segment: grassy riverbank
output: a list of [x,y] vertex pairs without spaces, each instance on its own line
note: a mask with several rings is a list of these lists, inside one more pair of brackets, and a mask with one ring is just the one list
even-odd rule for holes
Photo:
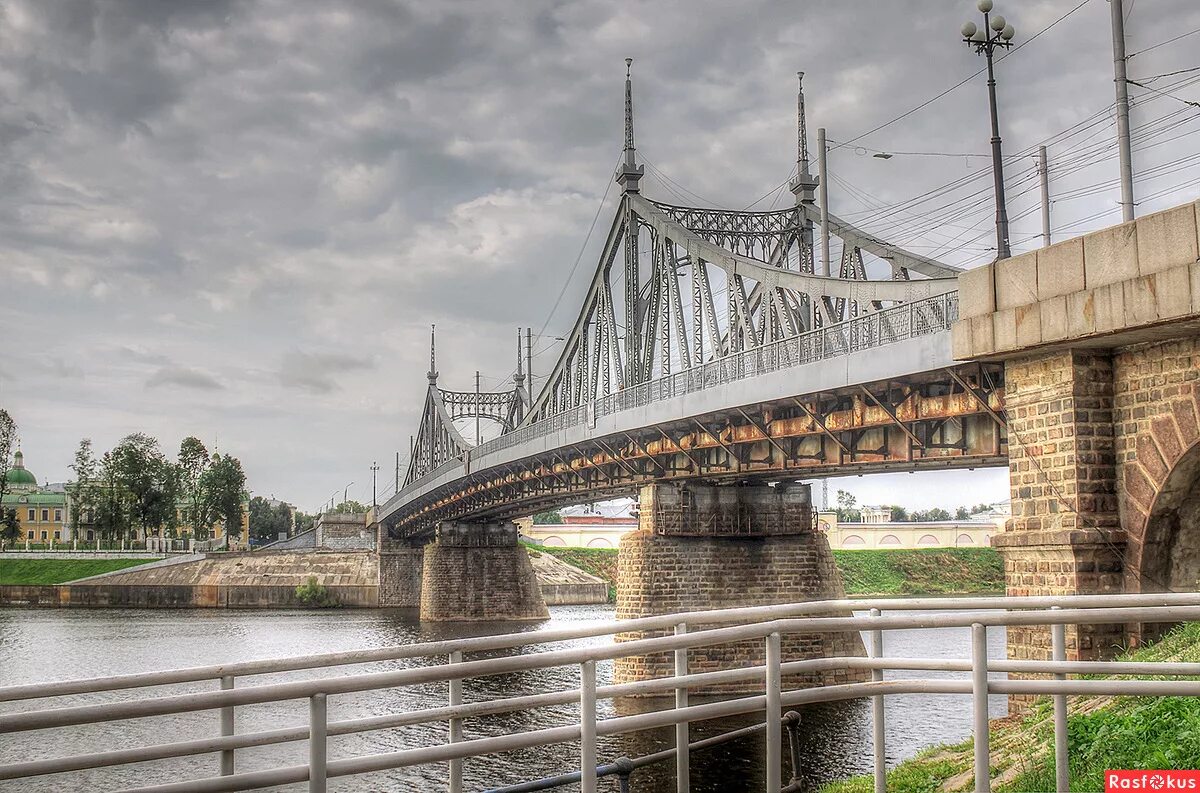
[[886,550],[833,550],[835,561],[842,575],[846,593],[851,596],[890,596],[1004,593],[1004,563],[998,552],[989,547],[976,548],[929,548]]
[[[924,548],[889,550],[833,550],[835,561],[842,575],[847,596],[889,596],[1002,593],[1004,589],[1003,563],[998,553],[990,548]],[[617,551],[612,549],[548,547],[530,545],[533,549],[551,554],[609,582],[610,590],[615,587],[617,576]]]
[[[1104,790],[1103,772],[1108,769],[1200,769],[1200,699],[1193,697],[1126,698],[1099,697],[1085,698],[1071,697],[1069,703],[1070,790],[1095,791]],[[992,790],[998,793],[1051,790],[1055,789],[1052,750],[1053,726],[1050,702],[1039,702],[1028,715],[993,722],[991,745]],[[928,793],[973,790],[973,745],[969,740],[959,744],[932,748],[888,772],[887,789],[895,793]],[[1200,662],[1200,624],[1192,623],[1179,627],[1160,642],[1123,656],[1126,660]],[[874,788],[869,775],[827,785],[821,793],[868,793]]]
[[143,564],[154,560],[140,559],[0,559],[0,585],[48,585],[64,583],[86,577],[115,571]]

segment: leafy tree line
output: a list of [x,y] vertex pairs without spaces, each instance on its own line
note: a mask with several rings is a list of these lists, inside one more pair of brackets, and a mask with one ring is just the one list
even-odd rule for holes
[[[0,408],[0,501],[7,493],[7,474],[12,461],[13,445],[16,439],[17,425],[6,410]],[[15,508],[0,509],[0,539],[7,541],[17,540],[21,533],[20,522]]]
[[231,455],[211,454],[200,440],[194,437],[184,438],[175,459],[171,460],[163,453],[157,439],[142,433],[135,433],[125,437],[114,447],[97,458],[90,439],[83,439],[78,447],[72,467],[76,480],[67,486],[72,497],[71,518],[73,525],[89,524],[103,540],[114,540],[137,535],[175,537],[189,528],[193,539],[209,540],[211,526],[220,521],[234,534],[240,530],[246,478],[240,461]]
[[[923,522],[961,520],[969,520],[971,515],[992,509],[996,505],[980,503],[971,507],[959,506],[953,514],[943,508],[937,507],[926,510],[909,511],[904,507],[896,505],[882,505],[880,509],[888,509],[891,513],[891,522]],[[837,490],[837,510],[838,522],[862,522],[862,512],[854,495],[844,490]]]

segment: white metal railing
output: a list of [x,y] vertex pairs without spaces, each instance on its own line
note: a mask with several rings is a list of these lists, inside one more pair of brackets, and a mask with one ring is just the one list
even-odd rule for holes
[[[884,309],[729,355],[667,376],[636,385],[587,403],[565,410],[476,446],[469,453],[474,459],[610,415],[663,400],[782,370],[949,329],[958,318],[958,292],[954,291]],[[452,460],[403,487],[388,503],[404,504],[404,497],[418,491],[448,472],[462,467],[462,460]]]
[[[449,761],[449,791],[461,791],[463,762],[476,756],[567,742],[580,742],[579,778],[584,791],[595,791],[597,773],[596,738],[674,725],[680,751],[675,753],[681,792],[688,790],[688,723],[746,713],[763,713],[767,735],[765,763],[767,790],[782,790],[780,724],[784,707],[865,697],[873,698],[876,791],[884,790],[884,696],[920,693],[971,695],[974,712],[976,791],[988,791],[988,694],[1047,694],[1055,697],[1055,756],[1062,790],[1066,790],[1065,695],[1200,695],[1200,680],[1068,680],[1066,674],[1200,676],[1199,663],[1066,662],[1063,625],[1200,621],[1200,593],[1151,595],[826,601],[667,615],[570,628],[136,674],[0,688],[0,703],[53,698],[59,705],[0,714],[0,735],[202,711],[219,712],[221,735],[72,756],[32,759],[0,766],[0,781],[205,754],[217,754],[219,776],[134,788],[139,791],[235,791],[306,782],[310,791],[325,791],[326,779]],[[353,693],[440,682],[452,682],[447,706],[330,722],[327,699]],[[561,666],[579,667],[581,687],[463,704],[461,680]],[[448,723],[447,743],[383,753],[329,759],[328,737],[436,722]],[[971,627],[971,660],[885,657],[882,638],[888,630]],[[462,732],[463,719],[578,702],[580,722],[493,737],[467,739]],[[780,637],[789,633],[867,631],[870,656],[785,660],[780,653]],[[989,626],[1051,626],[1052,661],[988,659],[986,639]],[[655,652],[675,654],[675,676],[631,683],[597,686],[596,662]],[[688,673],[689,649],[748,640],[765,641],[765,665],[701,673]],[[234,708],[290,700],[309,701],[309,724],[236,734]],[[260,771],[236,772],[236,755],[253,747],[308,740],[308,763]],[[664,635],[591,647],[546,650],[523,655],[469,659],[468,654],[636,631],[660,632]],[[596,700],[647,694],[674,694],[673,707],[653,713],[598,719]],[[788,691],[782,684],[788,676],[839,669],[871,671],[872,681]],[[87,694],[209,680],[218,687],[213,691],[173,695],[151,692],[127,701],[93,704]],[[763,694],[697,705],[688,704],[688,688],[764,680]],[[415,657],[443,658],[443,664],[352,675],[343,666]],[[303,669],[331,670],[328,677],[237,687],[235,683],[248,677]],[[970,671],[971,680],[883,679],[884,670]],[[988,680],[988,671],[1055,675],[1049,680]],[[884,613],[900,610],[937,610],[923,615]],[[863,607],[871,610],[867,616],[839,616]],[[41,746],[70,745],[49,738]]]

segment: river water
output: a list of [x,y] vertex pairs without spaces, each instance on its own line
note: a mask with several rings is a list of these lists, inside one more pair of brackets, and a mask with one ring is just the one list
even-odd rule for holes
[[[271,611],[201,610],[76,610],[0,609],[0,685],[67,679],[411,643],[505,631],[564,627],[615,618],[612,606],[552,607],[550,620],[533,626],[465,626],[420,624],[410,610]],[[220,731],[216,712],[171,716],[0,737],[0,763],[204,737]],[[827,781],[871,770],[870,707],[864,700],[807,707],[802,713],[802,776],[812,791]],[[970,732],[970,702],[965,696],[909,695],[887,699],[888,764],[908,758],[925,746],[964,739]],[[0,791],[105,791],[216,774],[216,756],[201,756],[0,784]],[[719,793],[761,790],[763,741],[761,733],[692,755],[692,790]],[[578,769],[578,744],[568,744],[467,761],[464,771],[466,790],[478,790]],[[445,683],[397,690],[330,697],[329,720],[377,715],[446,704]],[[578,687],[578,669],[552,669],[464,681],[464,701]],[[442,742],[445,725],[427,725],[330,738],[329,758],[385,752]],[[885,633],[886,655],[969,658],[969,629],[941,629]],[[436,765],[329,781],[334,791],[444,791],[445,767]],[[562,706],[466,721],[468,739],[577,722],[576,706]],[[307,724],[306,702],[251,705],[237,711],[238,733]],[[673,727],[657,731],[599,739],[600,761],[643,755],[673,745]],[[301,742],[238,751],[238,772],[306,763],[307,743]],[[633,792],[674,790],[673,761],[637,771],[631,779]],[[599,716],[623,715],[654,707],[653,700],[599,701]],[[759,721],[749,717],[692,725],[693,740]],[[346,667],[339,675],[399,669],[427,663],[417,659]],[[1003,628],[990,630],[989,655],[1004,657]],[[191,684],[160,689],[164,695],[214,689],[214,684]],[[130,693],[115,692],[87,696],[87,703],[127,699]],[[320,669],[271,677],[272,682],[322,676]],[[26,711],[41,701],[0,704],[0,712]],[[1005,697],[992,697],[991,716],[1005,715]],[[598,684],[611,683],[611,664],[598,666]],[[580,647],[607,643],[606,637],[554,645]],[[600,790],[617,790],[615,779],[602,780]]]

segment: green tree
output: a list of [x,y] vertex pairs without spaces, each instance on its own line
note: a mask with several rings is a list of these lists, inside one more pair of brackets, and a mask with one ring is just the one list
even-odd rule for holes
[[198,537],[197,531],[207,532],[207,528],[212,522],[210,513],[204,501],[200,483],[201,476],[210,464],[209,452],[201,441],[193,436],[189,436],[181,442],[175,466],[180,497],[186,502],[187,522],[192,526],[193,536]]
[[909,515],[907,509],[901,506],[895,505],[886,505],[881,508],[890,510],[890,517],[891,521],[896,522],[909,521]]
[[162,453],[157,440],[143,433],[134,433],[124,438],[112,451],[112,462],[119,490],[127,497],[130,522],[139,526],[145,535],[161,534],[164,528],[175,526],[177,479],[174,468]]
[[560,513],[556,509],[537,513],[533,517],[533,523],[538,525],[553,524],[561,524],[563,521]]
[[7,411],[0,407],[0,500],[7,492],[7,476],[12,460],[12,448],[16,438],[17,426]]
[[85,518],[94,521],[96,511],[101,498],[100,469],[94,454],[91,439],[83,438],[80,443],[75,455],[75,461],[71,467],[75,475],[75,480],[69,485],[68,490],[71,496],[71,508],[69,516],[72,526],[77,529],[85,522]]
[[367,506],[355,500],[347,500],[337,505],[333,510],[334,513],[343,514],[360,514],[365,513],[369,510]]
[[849,492],[844,490],[837,490],[837,516],[839,522],[861,522],[861,512],[857,507],[857,501],[855,496]]
[[969,520],[970,516],[970,512],[968,510],[965,506],[959,506],[956,511],[955,515],[955,519],[962,521]]
[[210,465],[200,475],[202,513],[208,520],[199,524],[194,524],[197,539],[207,539],[209,526],[218,520],[224,524],[228,536],[240,533],[246,477],[239,460],[231,455],[213,454]]
[[9,508],[7,509],[0,509],[0,538],[7,542],[17,541],[21,536],[21,526],[16,508]]
[[315,524],[316,515],[303,512],[304,511],[296,510],[294,518],[295,523],[294,527],[294,531],[298,534],[312,529]]
[[290,535],[292,528],[292,516],[287,504],[282,503],[272,506],[265,498],[256,496],[249,501],[249,530],[252,538],[262,541],[274,541],[281,535]]

